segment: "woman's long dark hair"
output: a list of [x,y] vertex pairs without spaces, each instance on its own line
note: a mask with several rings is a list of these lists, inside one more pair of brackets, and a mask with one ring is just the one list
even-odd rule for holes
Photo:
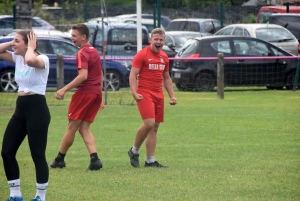
[[[16,33],[20,35],[21,35],[26,45],[28,45],[28,40],[27,35],[31,33],[29,32],[33,32],[32,30],[28,29],[23,29],[25,30],[21,30]],[[36,43],[36,49],[33,51],[36,52],[38,55],[42,54],[38,49],[38,40]]]

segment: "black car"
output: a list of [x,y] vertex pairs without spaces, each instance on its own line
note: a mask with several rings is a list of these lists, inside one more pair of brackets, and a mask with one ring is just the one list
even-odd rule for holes
[[175,56],[180,50],[185,43],[187,39],[192,38],[201,37],[206,35],[198,32],[186,31],[166,31],[165,34],[166,41],[164,46],[163,47],[163,51],[165,51],[169,57],[175,57]]
[[173,60],[172,60],[181,49],[182,47],[189,38],[193,38],[205,36],[207,34],[198,33],[200,32],[184,31],[166,31],[165,34],[166,41],[162,49],[168,56],[170,58],[170,72],[173,65]]
[[[298,60],[297,58],[293,59],[289,58],[295,56],[269,43],[259,39],[249,37],[231,36],[209,36],[193,39],[189,39],[182,48],[180,52],[176,55],[173,67],[171,73],[171,77],[176,86],[180,90],[212,91],[216,85],[217,75],[217,62],[216,58],[218,53],[224,53],[224,86],[267,86],[268,89],[282,89],[284,86],[288,89],[292,89]],[[259,59],[248,59],[244,57],[263,57],[282,56],[286,58],[277,58],[271,59],[267,58]],[[230,57],[241,57],[234,59],[225,59]],[[215,57],[210,60],[208,57]],[[199,60],[202,58],[207,58],[204,60]]]
[[282,26],[289,30],[298,40],[300,43],[300,14],[290,13],[275,13],[277,14],[272,14],[269,18],[269,23],[281,25]]

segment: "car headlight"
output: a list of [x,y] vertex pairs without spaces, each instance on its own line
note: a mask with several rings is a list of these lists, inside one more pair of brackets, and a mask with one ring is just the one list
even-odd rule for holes
[[124,60],[120,61],[121,65],[125,67],[128,71],[130,71],[132,67],[132,60]]

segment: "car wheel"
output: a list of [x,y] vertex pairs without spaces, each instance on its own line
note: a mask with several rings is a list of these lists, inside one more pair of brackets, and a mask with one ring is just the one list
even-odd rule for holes
[[215,85],[215,80],[211,74],[207,73],[200,73],[195,79],[195,90],[198,91],[212,91],[214,89]]
[[185,90],[185,86],[184,88],[181,84],[176,83],[175,85],[178,90],[180,91],[184,91]]
[[[289,73],[286,78],[286,89],[291,90],[293,89],[293,87],[295,76],[295,71],[292,71],[294,72]],[[298,81],[296,88],[298,88],[300,84],[299,82],[299,78]]]
[[5,71],[4,71],[0,73],[0,91],[3,92],[16,92],[18,90],[18,86],[16,82],[15,81],[15,73],[13,69]]
[[116,91],[120,89],[121,85],[121,80],[120,76],[117,72],[113,71],[107,71],[106,74],[105,80],[104,80],[106,84],[107,85],[104,85],[103,87],[105,90],[105,86],[108,91]]
[[267,86],[266,85],[267,89],[272,90],[279,90],[283,89],[283,86]]

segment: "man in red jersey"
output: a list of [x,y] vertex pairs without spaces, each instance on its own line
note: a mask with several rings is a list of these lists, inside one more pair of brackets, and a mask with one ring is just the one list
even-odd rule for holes
[[102,88],[103,78],[102,67],[99,54],[97,50],[89,44],[88,38],[89,36],[89,28],[84,24],[77,24],[72,27],[71,39],[74,43],[74,45],[80,47],[76,57],[76,63],[78,71],[77,77],[71,82],[56,92],[55,97],[56,99],[60,99],[67,91],[73,88],[77,88],[72,97],[68,112],[68,118],[69,122],[65,133],[63,137],[57,157],[50,163],[50,167],[55,168],[62,168],[66,166],[64,158],[68,150],[71,146],[74,140],[76,131],[78,130],[84,141],[90,155],[90,164],[86,170],[98,170],[102,167],[102,163],[98,157],[94,137],[89,128],[91,123],[93,122],[99,109],[104,109],[104,106],[102,102]]
[[173,86],[172,81],[169,75],[169,59],[165,52],[161,50],[165,42],[165,33],[161,28],[156,28],[151,33],[150,45],[137,53],[134,58],[132,63],[132,67],[129,79],[130,83],[130,88],[133,96],[136,101],[141,116],[143,120],[143,124],[138,128],[134,142],[133,147],[129,149],[128,154],[130,158],[130,162],[133,167],[139,167],[139,148],[146,139],[146,154],[147,156],[144,167],[167,167],[157,162],[154,157],[155,153],[157,138],[157,133],[160,122],[164,122],[164,97],[162,89],[162,82],[170,98],[169,102],[172,106],[176,104],[176,99],[173,92]]

